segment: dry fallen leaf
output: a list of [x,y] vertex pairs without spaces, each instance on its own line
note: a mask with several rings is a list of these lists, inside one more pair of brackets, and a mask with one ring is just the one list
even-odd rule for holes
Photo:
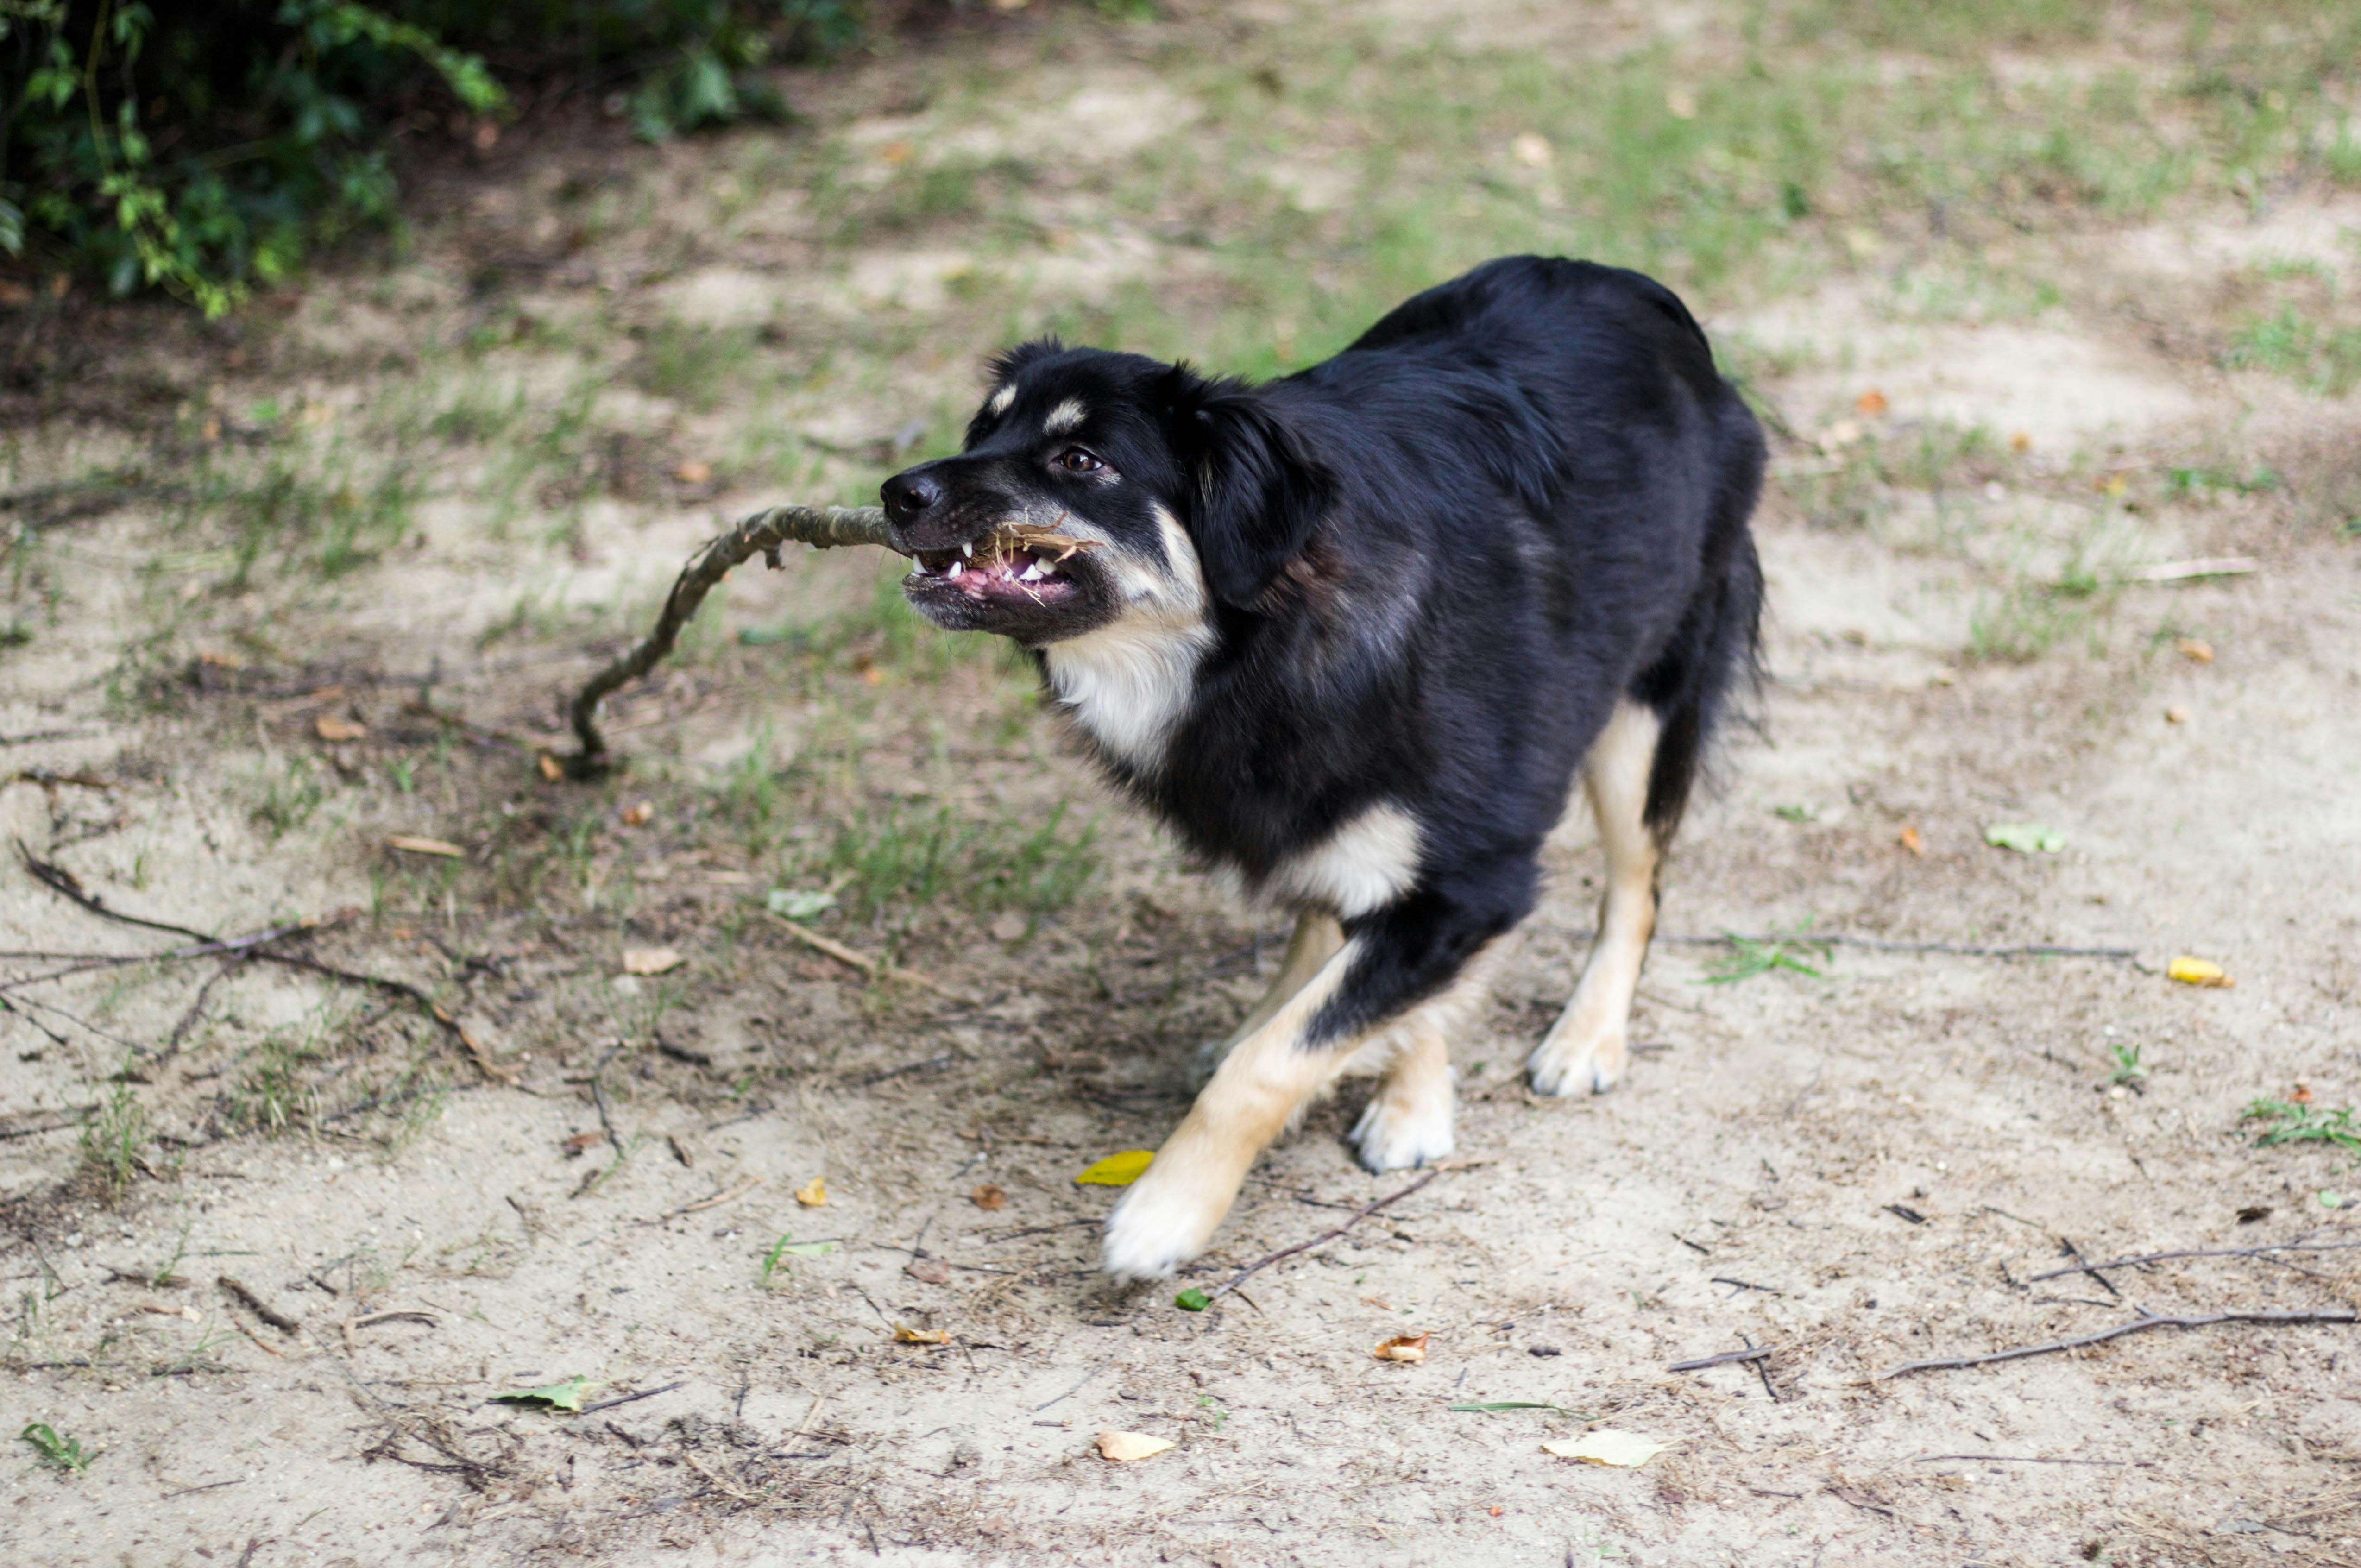
[[2020,454],[2029,451],[2033,444],[2032,438],[2028,433],[2020,431],[2010,433],[2009,445],[2013,451]]
[[2224,988],[2232,987],[2235,982],[2218,963],[2183,954],[2171,959],[2166,972],[2170,980],[2193,986]]
[[1882,389],[1872,388],[1862,392],[1856,398],[1854,406],[1861,414],[1871,417],[1881,416],[1888,411],[1889,403]]
[[795,1191],[794,1196],[799,1204],[809,1207],[826,1206],[828,1200],[824,1174],[813,1178],[809,1183]]
[[601,1142],[606,1135],[600,1130],[587,1130],[575,1133],[564,1140],[564,1146],[571,1154],[578,1154]]
[[948,1284],[950,1277],[950,1267],[941,1261],[934,1259],[915,1259],[904,1268],[906,1276],[924,1283],[938,1285]]
[[2176,639],[2175,647],[2178,652],[2193,662],[2209,664],[2213,662],[2214,651],[2209,643],[2201,640],[2187,638]]
[[686,956],[669,947],[625,948],[622,955],[622,964],[626,974],[644,976],[659,975],[679,967],[686,962]]
[[1824,455],[1833,455],[1861,439],[1866,433],[1865,428],[1855,419],[1840,419],[1819,433],[1816,438],[1816,444]]
[[1403,1335],[1390,1338],[1376,1346],[1373,1352],[1375,1358],[1383,1361],[1411,1363],[1422,1362],[1427,1356],[1428,1332],[1414,1336]]
[[1922,837],[1915,826],[1905,825],[1901,828],[1898,839],[1901,846],[1915,856],[1923,857],[1926,851]]
[[898,1322],[894,1327],[893,1338],[895,1343],[920,1344],[947,1344],[950,1343],[950,1333],[945,1330],[915,1330]]
[[566,775],[563,764],[553,755],[544,752],[538,757],[538,768],[544,779],[550,782],[558,782]]
[[2191,716],[2190,709],[2184,706],[2173,705],[2167,707],[2164,711],[2163,717],[2168,723],[2177,725],[2185,723]]
[[639,827],[646,824],[653,818],[653,807],[652,801],[642,800],[626,808],[621,817],[623,824],[630,827]]
[[1005,1190],[996,1184],[985,1183],[975,1188],[971,1195],[972,1201],[977,1208],[989,1212],[1000,1210],[1005,1206],[1006,1197]]
[[2313,1100],[2313,1094],[2307,1084],[2299,1082],[2294,1086],[2294,1090],[2290,1098],[2291,1102],[2297,1104],[2311,1104]]
[[1146,1459],[1177,1446],[1173,1441],[1140,1432],[1104,1431],[1097,1434],[1096,1444],[1102,1457],[1116,1463],[1130,1463]]
[[689,460],[682,463],[675,469],[675,477],[682,482],[691,484],[703,484],[712,477],[712,469],[708,464],[699,460]]
[[989,927],[989,934],[994,940],[1005,944],[1017,941],[1026,935],[1029,923],[1026,916],[1019,911],[1008,910],[1002,913],[992,921]]
[[1558,1456],[1609,1467],[1637,1467],[1670,1445],[1633,1433],[1612,1429],[1600,1429],[1574,1439],[1543,1442],[1543,1451]]
[[1510,144],[1512,156],[1521,163],[1532,168],[1545,168],[1553,161],[1553,149],[1549,142],[1537,133],[1526,132],[1516,136]]
[[464,860],[466,852],[460,846],[443,840],[423,837],[405,835],[394,835],[388,838],[387,842],[391,848],[411,852]]
[[323,712],[316,716],[314,723],[315,731],[320,739],[332,742],[338,742],[357,740],[368,734],[367,725],[331,712]]
[[1148,1169],[1154,1157],[1154,1150],[1135,1149],[1117,1152],[1094,1163],[1074,1178],[1076,1184],[1116,1186],[1129,1186]]

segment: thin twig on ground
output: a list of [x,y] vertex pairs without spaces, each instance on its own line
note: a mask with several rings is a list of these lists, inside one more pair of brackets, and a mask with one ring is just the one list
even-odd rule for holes
[[1311,1239],[1274,1252],[1246,1266],[1229,1279],[1206,1293],[1209,1300],[1235,1290],[1244,1280],[1262,1268],[1339,1237],[1364,1218],[1422,1189],[1451,1167],[1438,1167],[1426,1172],[1411,1183],[1391,1194],[1370,1202],[1356,1212],[1341,1224]]
[[258,1293],[236,1277],[224,1274],[217,1277],[218,1285],[247,1306],[266,1323],[290,1333],[300,1331],[301,1320],[274,1308]]
[[798,940],[822,953],[876,979],[895,980],[917,984],[955,1000],[972,1003],[974,999],[949,988],[922,972],[883,962],[836,941],[798,923],[766,908],[759,911]]
[[2173,1250],[2125,1257],[2081,1266],[2062,1268],[2027,1277],[2030,1283],[2072,1274],[2137,1266],[2162,1261],[2211,1256],[2257,1256],[2271,1253],[2291,1251],[2309,1252],[2361,1248],[2361,1241],[2316,1243],[2301,1241],[2241,1248],[2198,1248]]
[[588,1414],[654,1397],[685,1387],[686,1379],[683,1379],[654,1388],[592,1403],[585,1406],[580,1413]]
[[2061,1274],[2081,1273],[2088,1276],[2108,1291],[2111,1297],[2120,1300],[2122,1293],[2112,1282],[2090,1265],[2075,1244],[2069,1238],[2061,1234],[2057,1239],[2063,1252],[2074,1258],[2077,1267],[2058,1271]]
[[2347,1323],[2361,1321],[2361,1311],[2347,1308],[2322,1310],[2238,1310],[2204,1314],[2146,1316],[2092,1333],[2032,1345],[2017,1346],[1979,1355],[1929,1359],[1903,1364],[1875,1376],[1878,1381],[1919,1372],[1970,1368],[2021,1358],[2084,1347],[2141,1332],[2166,1327],[2194,1328],[2232,1322],[2277,1324]]
[[[423,1010],[438,1026],[460,1043],[478,1069],[489,1078],[514,1086],[520,1069],[492,1062],[471,1033],[424,990],[405,981],[341,968],[302,954],[277,951],[267,944],[284,937],[319,928],[329,922],[312,922],[230,941],[185,927],[116,911],[85,889],[68,870],[37,859],[20,839],[16,844],[27,872],[52,891],[93,914],[119,923],[192,938],[202,946],[185,952],[151,955],[127,960],[134,962],[235,951],[246,953],[256,959],[302,970],[406,999]],[[352,917],[342,913],[335,920]]]
[[1750,1347],[1742,1350],[1727,1352],[1668,1365],[1666,1370],[1672,1372],[1692,1372],[1720,1365],[1765,1360],[1773,1354],[1777,1346]]
[[2070,1457],[2025,1456],[1955,1453],[1916,1457],[1912,1463],[1963,1462],[2048,1464],[2125,1467],[2133,1462]]

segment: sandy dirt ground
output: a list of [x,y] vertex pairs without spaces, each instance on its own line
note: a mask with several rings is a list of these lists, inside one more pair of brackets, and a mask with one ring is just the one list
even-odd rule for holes
[[[775,467],[700,472],[738,414],[615,381],[598,417],[645,444],[584,447],[620,481],[563,535],[430,494],[403,543],[301,588],[217,587],[225,545],[181,532],[188,498],[164,491],[49,530],[48,605],[0,684],[0,948],[144,954],[326,919],[263,950],[418,986],[456,1020],[280,959],[212,951],[13,990],[0,1023],[0,1271],[9,1299],[0,1558],[21,1564],[680,1563],[2018,1565],[2361,1563],[2361,1330],[2255,1322],[2158,1332],[1989,1367],[1885,1376],[1900,1364],[2090,1333],[2145,1314],[2352,1310],[2361,1173],[2335,1143],[2257,1146],[2255,1099],[2342,1108],[2361,1094],[2361,547],[2314,503],[2351,478],[2357,407],[2163,331],[2266,262],[2361,276],[2361,197],[2297,181],[2270,196],[2018,236],[2015,255],[2073,283],[2037,313],[1993,321],[1900,311],[1886,272],[1798,270],[1700,305],[1784,428],[1763,514],[1772,682],[1676,850],[1624,1085],[1595,1100],[1535,1097],[1519,1065],[1571,988],[1598,868],[1577,813],[1489,1012],[1459,1043],[1460,1157],[1416,1191],[1192,1314],[1172,1300],[1409,1184],[1356,1169],[1340,1140],[1366,1091],[1352,1083],[1258,1165],[1209,1258],[1163,1288],[1113,1289],[1091,1267],[1111,1190],[1071,1179],[1105,1153],[1154,1146],[1187,1106],[1195,1044],[1223,1032],[1277,965],[1279,922],[1226,904],[1097,783],[1011,666],[870,628],[814,647],[731,638],[873,600],[876,562],[807,555],[745,581],[674,671],[616,705],[630,771],[597,786],[541,777],[557,705],[716,520],[789,491]],[[659,269],[599,239],[487,300],[469,270],[534,223],[524,199],[611,158],[661,190],[697,187],[771,132],[659,148],[542,149],[444,177],[410,254],[385,270],[326,271],[238,334],[116,332],[104,356],[196,356],[161,426],[126,427],[63,391],[12,438],[17,493],[177,442],[236,444],[265,395],[350,426],[430,378],[401,345],[623,305],[708,330],[882,311],[902,335],[760,413],[813,433],[802,493],[857,497],[913,415],[950,429],[1005,318],[977,322],[927,229],[837,249],[799,231],[792,203]],[[1065,143],[1123,158],[1120,126],[1180,139],[1208,113],[1159,60],[1279,23],[1244,13],[1162,23],[1152,48],[1080,23],[1048,74],[1003,35],[993,67],[1033,97],[973,111],[892,105],[930,45],[810,89],[829,146],[1012,145],[1054,108]],[[915,897],[866,922],[845,902],[818,928],[933,981],[880,982],[798,942],[758,906],[773,885],[826,888],[840,825],[948,810],[1090,846],[1080,895],[1025,911]],[[1078,197],[1032,258],[1034,299],[1196,265],[1167,238],[1092,223]],[[1816,516],[1863,452],[1920,427],[1993,432],[1995,450],[1931,487],[1865,478],[1855,525]],[[2103,582],[2003,657],[1989,647],[2011,580],[2083,567]],[[1641,1468],[1587,1465],[1541,1445],[1607,1427],[1667,1445]],[[1511,7],[1477,7],[1497,48],[1606,49]],[[2134,1254],[2301,1243],[2323,1249],[2059,1272]],[[69,1475],[13,1439],[34,1421],[98,1453]],[[2140,566],[2251,556],[2244,574],[2142,583]],[[504,437],[458,456],[420,433],[398,465],[494,464]],[[588,1378],[578,1415],[491,1397]],[[183,930],[114,922],[33,876],[38,860],[112,909]],[[1098,1457],[1106,1429],[1177,1445],[1135,1464]],[[2014,822],[2063,835],[2054,851],[1995,848],[1985,829]],[[2179,955],[2221,963],[2234,988],[2168,981]],[[1675,1374],[1671,1364],[1752,1346],[1768,1358]],[[627,948],[680,954],[664,975],[626,975]],[[1429,1335],[1422,1363],[1372,1356],[1398,1334]],[[389,848],[397,833],[452,841],[459,860]],[[1714,984],[1748,954],[1791,962]]]

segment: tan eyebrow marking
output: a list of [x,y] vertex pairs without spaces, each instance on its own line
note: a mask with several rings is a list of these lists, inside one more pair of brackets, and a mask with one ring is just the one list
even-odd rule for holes
[[986,403],[986,411],[996,417],[1005,412],[1015,400],[1016,390],[1014,384],[1002,386]]
[[1083,405],[1076,400],[1067,399],[1054,407],[1044,421],[1044,430],[1046,433],[1055,434],[1079,427],[1085,420],[1087,411]]

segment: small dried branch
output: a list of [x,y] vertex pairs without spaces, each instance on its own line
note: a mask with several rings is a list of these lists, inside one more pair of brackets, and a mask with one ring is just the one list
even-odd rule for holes
[[1236,1289],[1245,1279],[1266,1266],[1312,1248],[1341,1236],[1367,1216],[1420,1190],[1445,1171],[1448,1167],[1439,1167],[1429,1170],[1404,1188],[1367,1204],[1357,1210],[1341,1224],[1311,1239],[1269,1254],[1247,1265],[1229,1279],[1206,1293],[1209,1300]]
[[1767,1360],[1774,1352],[1775,1346],[1763,1346],[1722,1353],[1708,1356],[1670,1365],[1666,1370],[1673,1372],[1692,1372],[1725,1365]]
[[653,630],[627,652],[609,663],[583,686],[569,707],[569,721],[580,743],[580,751],[566,762],[567,773],[576,777],[593,776],[609,767],[606,742],[597,725],[598,707],[605,696],[619,687],[642,676],[672,652],[678,635],[713,587],[733,568],[760,553],[774,570],[780,567],[779,550],[785,543],[799,542],[822,549],[863,544],[892,548],[883,510],[782,506],[752,514],[702,547],[679,574]]
[[1881,1381],[1917,1372],[1970,1368],[2021,1358],[2084,1347],[2141,1332],[2166,1327],[2194,1328],[2233,1322],[2290,1324],[2321,1323],[2351,1323],[2361,1321],[2361,1311],[2347,1308],[2322,1310],[2264,1310],[2185,1315],[2148,1315],[2089,1334],[2029,1345],[2018,1346],[1980,1355],[1932,1359],[1905,1363],[1875,1376]]
[[286,1332],[297,1332],[301,1327],[300,1320],[277,1310],[249,1286],[234,1277],[225,1274],[218,1277],[219,1286],[247,1307],[265,1322]]
[[2361,1241],[2314,1243],[2301,1241],[2242,1248],[2203,1248],[2173,1250],[2121,1258],[2095,1264],[2057,1269],[2028,1277],[2028,1284],[2069,1275],[2186,1258],[2217,1256],[2257,1256],[2286,1251],[2310,1252],[2361,1248]]

